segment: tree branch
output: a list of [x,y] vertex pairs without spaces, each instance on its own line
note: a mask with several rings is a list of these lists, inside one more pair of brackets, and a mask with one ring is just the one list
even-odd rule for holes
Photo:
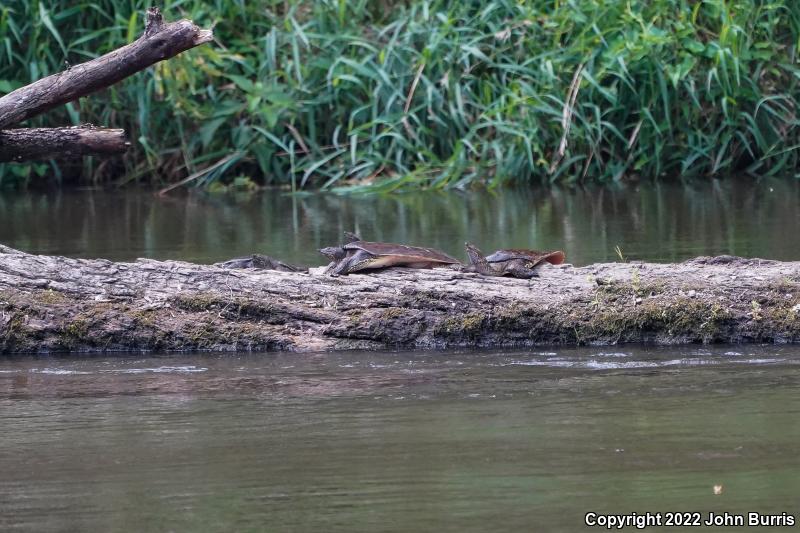
[[17,162],[44,159],[89,155],[113,155],[125,152],[130,145],[126,138],[124,130],[116,129],[97,128],[92,126],[81,126],[79,127],[15,129],[0,131],[0,162]]
[[148,12],[145,33],[136,41],[93,60],[74,66],[63,72],[49,76],[12,92],[0,98],[0,129],[6,128],[38,115],[60,105],[73,101],[114,84],[129,76],[158,62],[175,56],[182,52],[213,40],[213,31],[199,28],[191,21],[185,19],[171,23],[164,23],[157,8],[151,8]]

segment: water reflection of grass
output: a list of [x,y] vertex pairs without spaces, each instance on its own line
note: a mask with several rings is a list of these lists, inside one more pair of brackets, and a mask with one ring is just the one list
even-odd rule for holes
[[295,263],[318,264],[323,260],[315,250],[339,241],[343,232],[355,230],[367,239],[435,246],[457,257],[464,257],[463,243],[470,240],[485,250],[513,247],[566,250],[569,261],[579,264],[601,261],[620,261],[614,250],[619,244],[627,260],[676,261],[696,256],[722,253],[799,260],[800,236],[785,229],[797,225],[797,206],[800,201],[800,184],[790,181],[775,180],[761,184],[745,182],[711,182],[685,186],[673,184],[641,187],[511,190],[485,194],[431,193],[360,197],[344,197],[333,195],[287,196],[278,192],[239,196],[193,195],[154,199],[150,194],[81,192],[45,194],[17,194],[0,196],[0,242],[31,252],[125,259],[140,257],[173,258],[212,262],[255,252],[271,254]]
[[[626,175],[723,175],[737,169],[765,175],[792,172],[798,161],[796,46],[800,13],[792,0],[602,2],[597,0],[563,2],[499,0],[484,3],[419,0],[368,2],[236,2],[191,0],[164,4],[168,16],[188,15],[204,26],[214,25],[220,45],[199,48],[137,76],[104,93],[52,113],[46,120],[53,124],[90,122],[128,129],[135,143],[126,160],[126,171],[145,182],[155,176],[169,180],[201,169],[239,149],[248,156],[212,172],[205,182],[250,175],[298,187],[332,187],[353,179],[386,190],[419,186],[462,187],[472,183],[546,182],[583,180],[614,181]],[[6,42],[0,67],[0,93],[62,68],[65,60],[74,64],[131,41],[138,33],[147,2],[108,0],[97,3],[55,1],[46,4],[22,0],[0,8],[0,42]],[[29,179],[31,172],[49,174],[50,166],[6,167],[0,174],[2,181]],[[89,163],[87,178],[104,174]],[[104,170],[117,176],[120,169],[104,164]]]

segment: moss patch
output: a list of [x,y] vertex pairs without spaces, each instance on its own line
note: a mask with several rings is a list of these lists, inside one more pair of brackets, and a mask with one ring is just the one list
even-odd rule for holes
[[171,300],[171,304],[177,308],[188,311],[198,312],[203,311],[208,311],[221,308],[227,304],[220,296],[212,293],[183,293],[176,296]]
[[158,315],[153,309],[148,309],[146,310],[137,310],[128,312],[128,315],[135,326],[153,328],[156,324],[156,319]]
[[7,316],[5,330],[0,338],[2,341],[3,350],[25,343],[29,336],[25,326],[25,315],[21,312],[17,311],[13,312],[6,310],[5,312],[11,316]]
[[85,342],[91,344],[92,340],[89,336],[90,330],[88,321],[84,317],[79,315],[78,317],[62,325],[61,330],[61,339],[64,346],[71,349],[76,348]]
[[70,299],[61,292],[50,289],[46,290],[37,291],[32,295],[32,299],[36,302],[49,305],[67,303]]
[[444,337],[452,340],[455,339],[472,340],[476,339],[483,330],[488,317],[479,313],[468,313],[442,319],[434,329],[434,334],[438,337]]
[[711,304],[692,298],[678,297],[667,300],[648,299],[638,305],[616,306],[605,308],[591,315],[582,332],[583,338],[597,340],[605,339],[615,342],[622,341],[651,340],[653,336],[662,335],[706,343],[723,339],[733,315],[718,303]]

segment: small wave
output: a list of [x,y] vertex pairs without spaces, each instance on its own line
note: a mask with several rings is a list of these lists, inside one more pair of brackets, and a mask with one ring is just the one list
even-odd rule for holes
[[714,365],[734,363],[741,364],[766,364],[786,362],[786,359],[780,358],[759,358],[737,359],[732,360],[728,359],[685,358],[681,359],[674,359],[662,362],[662,366],[695,366]]
[[[195,373],[208,371],[206,367],[198,367],[191,364],[186,366],[165,366],[149,368],[109,369],[102,369],[95,372],[54,368],[45,368],[41,369],[35,368],[29,370],[28,372],[36,374],[57,375],[81,375],[104,374],[132,374],[155,373]],[[0,371],[6,373],[12,373],[17,371]]]
[[749,359],[733,361],[733,362],[743,364],[764,364],[784,362],[786,361],[786,359],[772,358],[758,358],[754,359]]
[[540,366],[566,368],[584,368],[594,370],[627,369],[625,368],[650,368],[662,366],[661,363],[649,361],[613,361],[591,360],[582,361],[570,360],[530,360],[528,361],[514,361],[501,366]]
[[611,361],[600,361],[592,360],[587,362],[585,366],[592,369],[612,369],[635,368],[646,368],[657,367],[660,365],[656,362],[640,361],[619,362]]
[[193,373],[206,372],[208,369],[204,367],[197,367],[193,365],[188,365],[186,366],[165,366],[150,368],[115,369],[109,370],[101,370],[102,373],[127,374],[160,373]]
[[528,361],[512,361],[500,366],[541,366],[564,367],[575,367],[578,363],[574,361],[562,360],[530,360]]
[[39,374],[58,375],[87,375],[91,372],[62,369],[44,368],[46,369],[32,369],[28,372]]
[[727,361],[721,360],[706,359],[696,358],[685,358],[681,359],[674,359],[665,361],[660,364],[663,366],[692,366],[715,365],[726,362]]

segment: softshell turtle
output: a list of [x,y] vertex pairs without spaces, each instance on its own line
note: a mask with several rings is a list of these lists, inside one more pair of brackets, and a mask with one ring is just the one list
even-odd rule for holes
[[537,277],[536,268],[545,262],[555,265],[562,264],[565,260],[565,255],[563,251],[550,251],[544,252],[532,250],[510,249],[499,250],[485,257],[478,248],[469,243],[464,243],[471,263],[471,270],[484,275],[493,276],[509,276],[517,278],[526,279]]
[[260,269],[274,270],[288,272],[300,272],[308,269],[292,265],[265,255],[255,254],[248,257],[237,258],[216,264],[222,268],[237,269],[255,268]]
[[350,233],[345,233],[346,241],[342,246],[328,247],[318,250],[332,261],[327,272],[333,275],[347,274],[364,270],[396,266],[425,269],[450,265],[461,265],[460,261],[436,249],[389,243],[362,241],[358,235]]

